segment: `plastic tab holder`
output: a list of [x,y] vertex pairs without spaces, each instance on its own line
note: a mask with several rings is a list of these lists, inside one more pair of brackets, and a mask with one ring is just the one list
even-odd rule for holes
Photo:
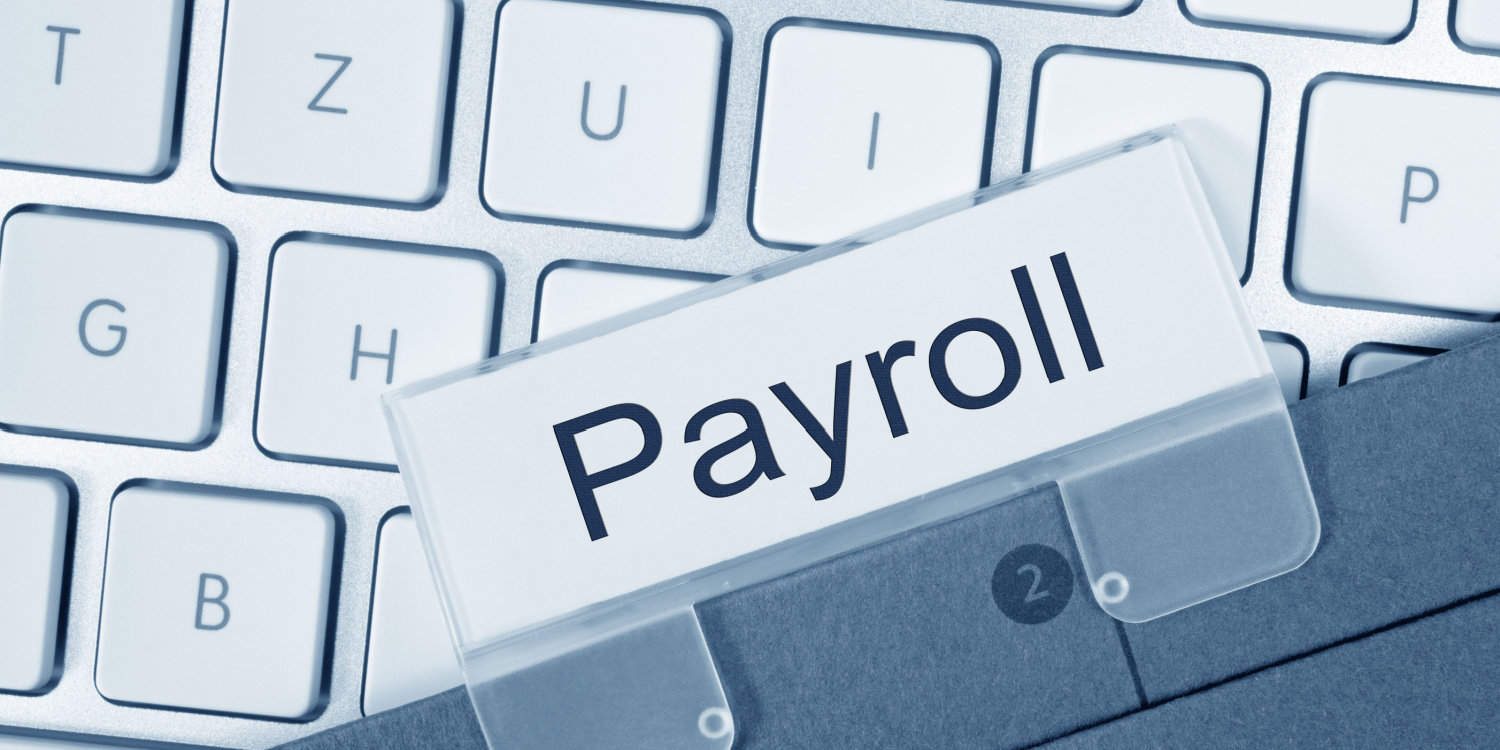
[[1318,518],[1281,392],[1243,305],[1228,256],[1186,151],[1169,128],[1045,171],[1038,171],[779,263],[393,393],[385,401],[404,476],[481,725],[494,748],[730,748],[736,727],[694,604],[976,510],[1055,481],[1095,600],[1109,614],[1128,623],[1149,620],[1292,570],[1313,554],[1319,535]]

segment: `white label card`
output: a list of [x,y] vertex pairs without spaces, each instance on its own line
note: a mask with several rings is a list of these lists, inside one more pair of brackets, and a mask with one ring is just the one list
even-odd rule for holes
[[1229,259],[1181,145],[1168,138],[1054,174],[1012,192],[882,239],[585,340],[402,395],[391,402],[403,467],[425,525],[464,648],[710,566],[1072,443],[1271,372],[1242,304]]

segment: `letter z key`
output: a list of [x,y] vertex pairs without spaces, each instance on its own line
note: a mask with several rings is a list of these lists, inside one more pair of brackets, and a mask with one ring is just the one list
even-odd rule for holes
[[332,0],[235,0],[227,6],[213,166],[219,178],[237,190],[288,192],[362,201],[422,204],[436,198],[441,184],[441,158],[456,11],[454,0],[367,0],[356,5]]

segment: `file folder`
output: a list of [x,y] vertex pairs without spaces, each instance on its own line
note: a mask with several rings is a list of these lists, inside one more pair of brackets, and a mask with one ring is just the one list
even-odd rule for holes
[[[1055,491],[1045,489],[922,534],[858,552],[798,575],[729,593],[701,604],[707,640],[735,717],[737,748],[856,747],[876,748],[1157,747],[1487,747],[1500,732],[1500,714],[1490,709],[1500,689],[1500,544],[1500,486],[1493,473],[1500,447],[1500,336],[1290,405],[1290,413],[1323,523],[1322,543],[1308,563],[1291,573],[1146,623],[1118,625],[1077,591],[1050,620],[1024,626],[1008,618],[993,597],[995,571],[1009,551],[1035,543],[1064,549]],[[293,743],[300,750],[425,747],[482,750],[485,742],[465,687],[456,689]]]
[[[776,741],[822,746],[848,734],[847,709],[887,702],[911,712],[905,724],[871,724],[873,742],[896,730],[909,741],[991,710],[1039,737],[1063,729],[1075,709],[1107,717],[1140,696],[1138,679],[1120,683],[1120,622],[1147,622],[1298,568],[1316,548],[1320,525],[1285,404],[1241,299],[1229,259],[1186,151],[1169,128],[1000,185],[699,291],[391,393],[386,402],[398,454],[479,721],[493,747],[731,748],[778,732],[759,718],[803,715],[785,702],[845,692],[822,719],[826,738],[801,717]],[[971,566],[966,556],[997,556],[987,589],[934,576],[933,558]],[[1045,680],[1047,672],[1086,663],[1098,670],[1088,685]],[[1067,648],[1036,652],[1034,630],[1053,621]],[[975,597],[994,602],[1001,616],[974,608]],[[975,716],[955,714],[955,689]]]

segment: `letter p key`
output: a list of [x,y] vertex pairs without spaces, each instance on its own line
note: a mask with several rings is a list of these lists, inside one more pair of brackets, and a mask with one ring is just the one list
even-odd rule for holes
[[[1400,223],[1407,224],[1408,209],[1410,204],[1430,202],[1439,192],[1439,178],[1435,171],[1424,167],[1416,166],[1406,166],[1400,217]],[[1413,193],[1413,174],[1420,174],[1426,177],[1428,187],[1424,195],[1417,195]]]

